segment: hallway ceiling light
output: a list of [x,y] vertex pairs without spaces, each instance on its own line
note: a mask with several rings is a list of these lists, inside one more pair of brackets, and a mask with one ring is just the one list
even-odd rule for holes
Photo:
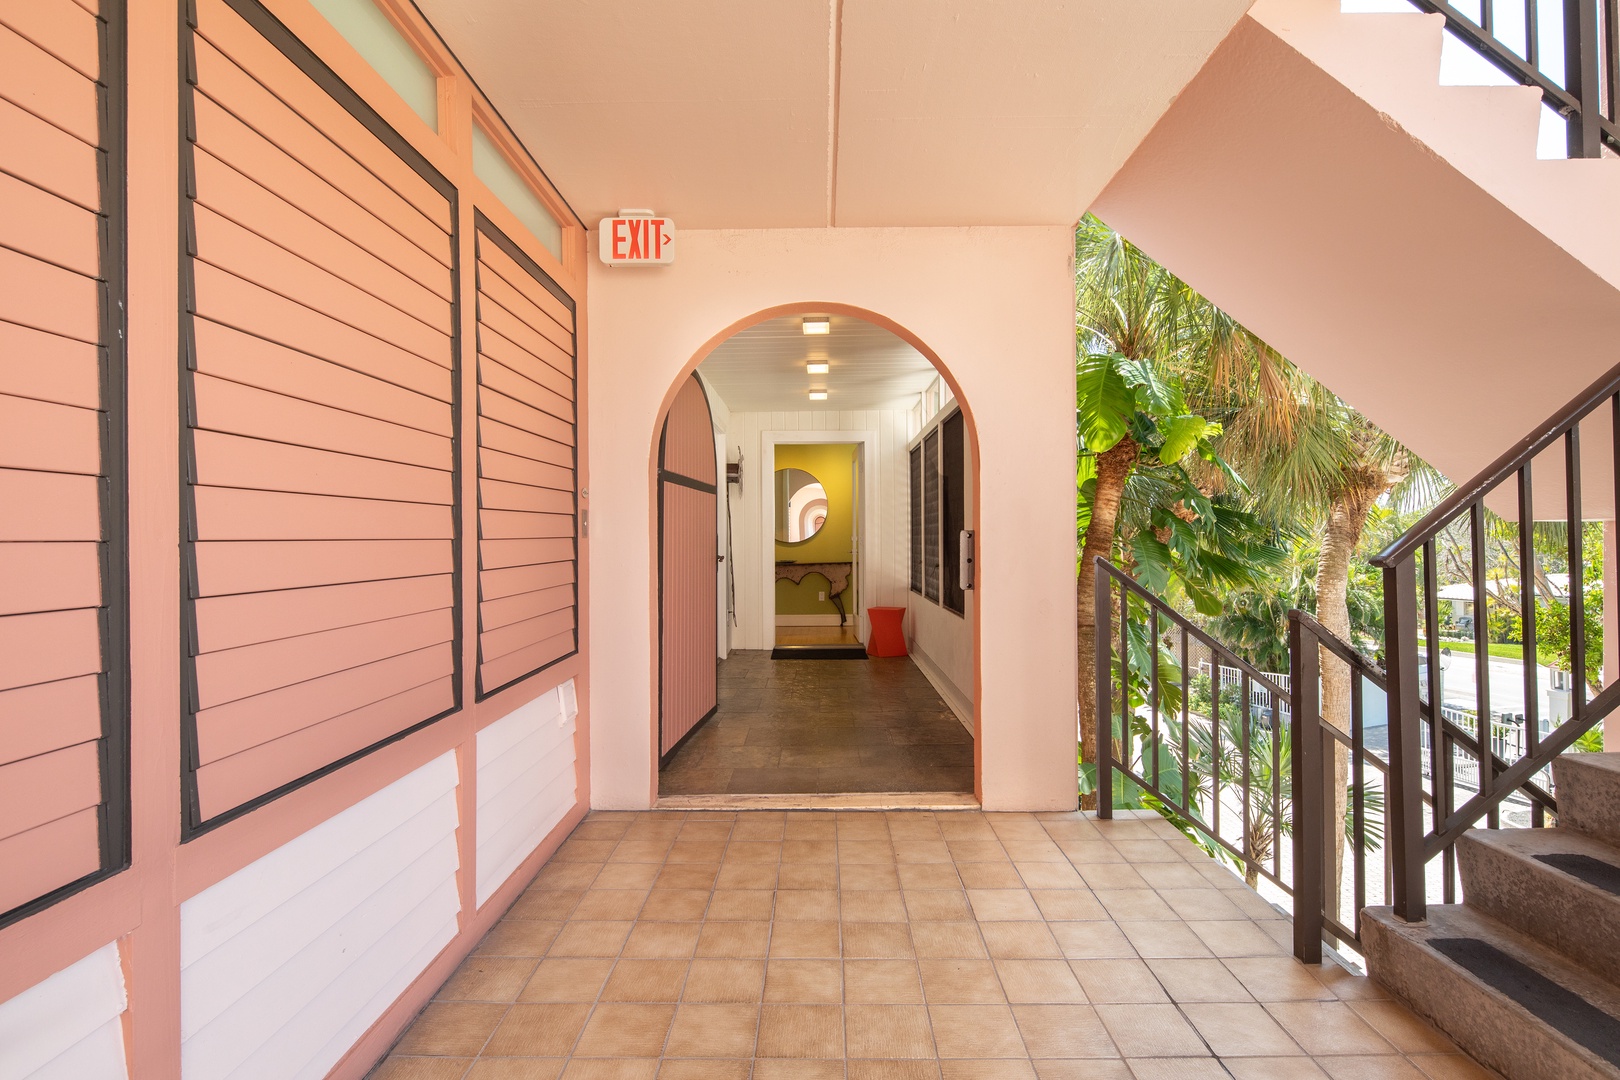
[[811,390],[809,393],[809,399],[813,401],[826,401],[829,393],[825,390]]
[[809,362],[806,366],[807,373],[813,375],[826,374],[830,371],[828,362]]
[[806,335],[825,335],[830,333],[830,319],[826,317],[809,317],[802,320],[802,332]]

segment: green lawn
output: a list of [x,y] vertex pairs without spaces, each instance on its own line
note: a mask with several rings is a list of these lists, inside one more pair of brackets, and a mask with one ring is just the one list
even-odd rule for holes
[[[1523,660],[1523,645],[1513,643],[1489,643],[1488,648],[1489,655],[1497,657]],[[1448,649],[1454,654],[1463,653],[1472,654],[1476,651],[1473,641],[1457,641],[1441,639],[1440,647]],[[1420,649],[1424,647],[1424,643],[1420,638],[1419,645]]]

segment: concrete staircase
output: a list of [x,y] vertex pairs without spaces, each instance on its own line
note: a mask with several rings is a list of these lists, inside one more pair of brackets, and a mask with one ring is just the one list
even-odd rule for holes
[[1465,902],[1460,905],[1430,905],[1426,922],[1407,924],[1386,908],[1368,909],[1363,918],[1363,937],[1371,974],[1475,1057],[1510,1080],[1564,1080],[1568,1078],[1620,1080],[1620,753],[1563,755],[1554,764],[1560,823],[1555,829],[1473,830],[1457,845]]

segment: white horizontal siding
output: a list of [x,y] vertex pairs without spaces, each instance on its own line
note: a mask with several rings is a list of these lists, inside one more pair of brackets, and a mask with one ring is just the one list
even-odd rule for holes
[[182,1076],[187,1080],[270,1078],[292,1080],[324,1076],[454,936],[458,924],[457,771],[453,754],[445,754],[182,904]]
[[574,733],[577,706],[572,679],[481,730],[477,737],[477,904],[482,906],[576,804]]
[[128,1002],[117,945],[109,944],[0,1005],[0,1080],[128,1080],[121,1018]]

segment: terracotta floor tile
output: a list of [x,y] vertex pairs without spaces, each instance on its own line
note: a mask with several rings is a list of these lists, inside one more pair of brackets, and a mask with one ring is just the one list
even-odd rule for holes
[[[1101,1009],[1086,1005],[1013,1005],[1013,1014],[1032,1058],[1113,1058],[1121,1056],[1100,1017]],[[1165,1009],[1173,1016],[1175,1007],[1167,1005],[1109,1005],[1106,1009]],[[1158,1052],[1174,1055],[1179,1048],[1175,1043],[1174,1032],[1166,1025],[1169,1043]]]
[[669,849],[667,860],[669,864],[682,864],[695,863],[710,864],[719,863],[723,858],[726,846],[726,840],[692,840],[682,839],[675,842]]
[[[567,957],[603,957],[619,955],[633,929],[639,931],[648,924],[629,921],[576,921],[565,924],[550,945],[548,955]],[[519,924],[503,923],[498,925],[497,931],[505,927]]]
[[1331,1056],[1318,1059],[1318,1065],[1334,1080],[1423,1080],[1423,1073],[1407,1059],[1399,1056],[1352,1055],[1348,1056]]
[[837,867],[839,887],[844,890],[894,890],[900,888],[900,878],[897,865],[891,862],[840,862]]
[[379,1065],[366,1080],[461,1080],[475,1059],[470,1058],[391,1056]]
[[514,1002],[538,965],[536,958],[471,956],[461,965],[436,995],[436,1000],[499,1002]]
[[787,921],[813,921],[834,922],[838,920],[840,894],[835,890],[784,890],[776,893],[775,920],[778,924]]
[[1459,1051],[1449,1038],[1403,1006],[1393,1001],[1353,1001],[1348,1003],[1350,1008],[1401,1052],[1408,1055],[1429,1054],[1455,1054]]
[[1096,889],[1093,895],[1111,919],[1117,922],[1136,921],[1161,921],[1175,919],[1177,915],[1154,890],[1148,888],[1136,889]]
[[1145,889],[1150,887],[1135,868],[1124,862],[1076,863],[1076,867],[1088,887],[1094,890],[1116,890]]
[[1279,957],[1263,956],[1226,959],[1225,965],[1256,1001],[1265,1002],[1301,1000],[1335,1000],[1337,996],[1308,970],[1290,956]]
[[850,1004],[845,1007],[846,1046],[848,1057],[893,1059],[916,1058],[935,1058],[935,1049],[927,1010],[921,1005],[887,1004]]
[[1086,887],[1078,872],[1063,858],[1062,853],[1057,851],[1059,861],[1015,861],[1015,868],[1029,889],[1082,889]]
[[1091,1003],[1164,1003],[1170,1000],[1159,980],[1143,960],[1132,958],[1096,958],[1070,961],[1070,966]]
[[651,888],[664,872],[657,863],[616,863],[606,865],[590,884],[595,887],[609,889],[644,889]]
[[1135,867],[1142,878],[1151,887],[1162,890],[1213,888],[1213,885],[1197,872],[1195,868],[1185,862],[1140,864]]
[[734,839],[727,847],[723,863],[776,863],[781,861],[783,853],[783,845],[781,841],[755,841]]
[[753,1059],[684,1059],[666,1058],[660,1063],[657,1080],[748,1080],[753,1066]]
[[834,958],[842,955],[840,924],[833,921],[804,920],[774,923],[769,943],[769,955],[774,958]]
[[944,840],[936,834],[932,839],[894,839],[893,844],[896,862],[906,864],[949,864],[952,860],[948,846]]
[[1433,1055],[1429,1054],[1410,1055],[1408,1060],[1431,1080],[1497,1080],[1496,1074],[1489,1072],[1468,1057],[1458,1054]]
[[1006,997],[994,965],[991,961],[975,959],[925,959],[918,962],[925,997],[930,1004],[1005,1004]]
[[1253,997],[1221,961],[1211,958],[1154,958],[1147,961],[1149,967],[1174,1000],[1181,1002],[1227,1002],[1248,1003],[1253,1001]]
[[1181,1057],[1177,1058],[1143,1058],[1129,1059],[1124,1063],[1130,1068],[1132,1076],[1140,1078],[1152,1077],[1156,1080],[1228,1080],[1229,1075],[1220,1063],[1212,1058]]
[[586,1057],[656,1057],[661,1054],[677,1007],[670,1004],[599,1004],[592,1013],[581,1035],[575,1054]]
[[843,963],[835,959],[772,959],[767,963],[764,990],[764,1001],[775,1004],[796,1003],[822,1004],[843,1002]]
[[735,826],[734,821],[697,821],[688,819],[677,832],[677,842],[723,842],[729,839]]
[[663,863],[668,856],[671,848],[671,841],[645,840],[633,840],[625,839],[618,844],[607,861],[615,863],[622,862],[642,862]]
[[480,1053],[507,1012],[508,1006],[501,1004],[450,1002],[432,1002],[428,1006],[407,1031],[394,1049],[401,1055],[447,1056],[473,1056]]
[[1087,887],[1080,885],[1073,889],[1032,889],[1030,894],[1044,919],[1048,921],[1093,921],[1106,919],[1108,915]]
[[950,856],[959,866],[966,863],[989,862],[1011,862],[1010,856],[1000,842],[994,839],[972,840],[962,840],[948,839],[947,845]]
[[963,886],[955,864],[913,863],[897,865],[897,876],[904,890],[960,890]]
[[837,862],[837,842],[829,837],[825,839],[787,839],[782,846],[782,862],[797,863],[830,864]]
[[649,892],[640,917],[654,921],[698,921],[704,917],[711,895],[709,891],[692,889],[671,889],[655,888]]
[[1037,1080],[1033,1064],[1027,1060],[1010,1058],[1006,1059],[973,1060],[953,1059],[940,1062],[942,1080]]
[[574,1058],[565,1066],[561,1080],[655,1080],[659,1064],[656,1058],[617,1057],[604,1059]]
[[758,1032],[760,1007],[755,1004],[699,1004],[683,1003],[679,1008],[669,1034],[665,1055],[673,1057],[712,1058],[753,1057]]
[[836,890],[839,882],[838,867],[833,863],[805,863],[785,861],[780,867],[777,887],[779,891],[802,890]]
[[762,1008],[757,1052],[760,1057],[813,1058],[838,1058],[844,1055],[843,1007],[828,1005],[767,1005]]
[[643,922],[637,923],[624,943],[623,956],[637,958],[664,958],[669,959],[693,956],[703,924],[688,922]]
[[612,920],[634,920],[640,913],[648,895],[647,890],[633,889],[593,889],[583,893],[571,916],[571,920],[607,921]]
[[769,921],[772,916],[774,893],[766,890],[717,890],[713,894],[705,917],[712,921]]
[[511,1007],[490,1039],[484,1053],[491,1056],[560,1057],[570,1054],[591,1010],[591,1005],[568,1003],[564,1004],[519,1004]]
[[703,923],[695,955],[702,957],[765,957],[771,938],[772,923],[767,922],[711,922]]
[[853,1059],[846,1062],[848,1080],[940,1080],[940,1063],[931,1056],[925,1059]]
[[532,887],[520,896],[506,915],[505,919],[535,919],[554,922],[564,920],[569,917],[585,890],[552,890]]
[[778,864],[774,861],[729,861],[722,865],[715,879],[715,888],[720,889],[738,889],[770,890],[777,888]]
[[1259,1004],[1228,1003],[1189,1003],[1182,1006],[1183,1012],[1216,1054],[1222,1057],[1275,1057],[1304,1054],[1301,1048]]
[[785,823],[784,836],[786,840],[818,840],[832,841],[836,840],[837,830],[836,819],[830,816],[824,817],[815,811],[790,815]]
[[682,993],[682,1000],[700,1003],[734,1003],[757,1002],[762,1000],[765,969],[765,961],[758,959],[733,959],[699,958],[691,962]]
[[1147,921],[1119,924],[1119,928],[1139,956],[1149,959],[1166,958],[1207,958],[1213,956],[1210,948],[1190,927],[1179,921]]
[[915,922],[911,924],[914,951],[918,957],[942,958],[980,958],[989,956],[977,923],[944,921],[940,922]]
[[547,953],[566,924],[541,920],[525,919],[512,919],[497,923],[473,951],[476,956],[540,957]]
[[753,1080],[846,1080],[846,1063],[841,1057],[835,1060],[817,1060],[762,1057],[756,1060],[753,1073]]
[[1189,1057],[1210,1056],[1210,1050],[1175,1005],[1143,1004],[1109,1004],[1096,1006],[1097,1013],[1121,1054],[1127,1058],[1148,1057]]
[[[1140,1073],[1133,1072],[1122,1059],[1042,1059],[1031,1062],[1039,1080],[1150,1080],[1167,1080],[1162,1071],[1146,1070]],[[1175,1059],[1178,1063],[1193,1059]]]
[[661,889],[680,889],[708,891],[713,889],[719,870],[719,863],[684,863],[680,864],[668,864],[657,870],[653,887]]
[[[1051,929],[1045,922],[995,922],[978,924],[990,957],[1000,959],[1032,959],[1061,958],[1064,954]],[[1072,924],[1077,926],[1089,924]]]
[[1136,950],[1126,935],[1125,928],[1111,921],[1091,921],[1087,922],[1059,922],[1049,924],[1050,932],[1061,951],[1061,955],[1068,959],[1127,958],[1137,955]]
[[475,1062],[466,1074],[466,1080],[558,1080],[568,1060],[563,1058],[514,1058],[482,1057]]
[[687,977],[689,962],[683,959],[638,959],[626,958],[618,961],[601,994],[600,1000],[607,1002],[631,1002],[652,1003],[673,1002],[681,999],[683,986]]
[[916,961],[911,960],[845,960],[844,967],[845,1001],[849,1004],[921,1004],[924,1000]]
[[845,922],[907,922],[907,910],[899,890],[863,890],[845,889],[840,896],[840,919]]
[[1040,921],[1042,916],[1029,892],[1023,889],[983,889],[969,888],[967,894],[974,916],[980,922]]
[[1379,1055],[1395,1053],[1395,1048],[1343,1002],[1287,1002],[1266,1004],[1266,1008],[1308,1054],[1315,1056],[1332,1055]]
[[605,863],[619,842],[612,840],[598,840],[570,839],[563,844],[552,857],[555,862]]
[[1060,960],[1036,960],[1004,959],[994,963],[1008,1001],[1015,1004],[1069,1004],[1086,1003],[1088,998],[1067,962]]
[[767,811],[748,814],[737,819],[730,839],[740,841],[779,841],[784,838],[787,818],[785,814]]
[[844,922],[842,926],[843,954],[846,958],[862,958],[881,959],[914,957],[915,953],[908,926],[904,923]]
[[616,961],[611,958],[567,958],[549,957],[541,961],[517,999],[526,1002],[595,1002]]
[[1188,921],[1185,925],[1197,935],[1215,956],[1225,958],[1256,956],[1287,956],[1288,949],[1270,936],[1256,924],[1247,920],[1235,921]]
[[1029,1057],[1010,1008],[1005,1005],[930,1005],[929,1010],[939,1055],[943,1058],[1024,1058]]
[[956,868],[964,886],[969,889],[1022,889],[1025,883],[1011,862],[979,862],[977,863],[957,863]]
[[1235,1080],[1328,1080],[1328,1076],[1310,1058],[1296,1057],[1247,1058],[1224,1059],[1223,1063]]

